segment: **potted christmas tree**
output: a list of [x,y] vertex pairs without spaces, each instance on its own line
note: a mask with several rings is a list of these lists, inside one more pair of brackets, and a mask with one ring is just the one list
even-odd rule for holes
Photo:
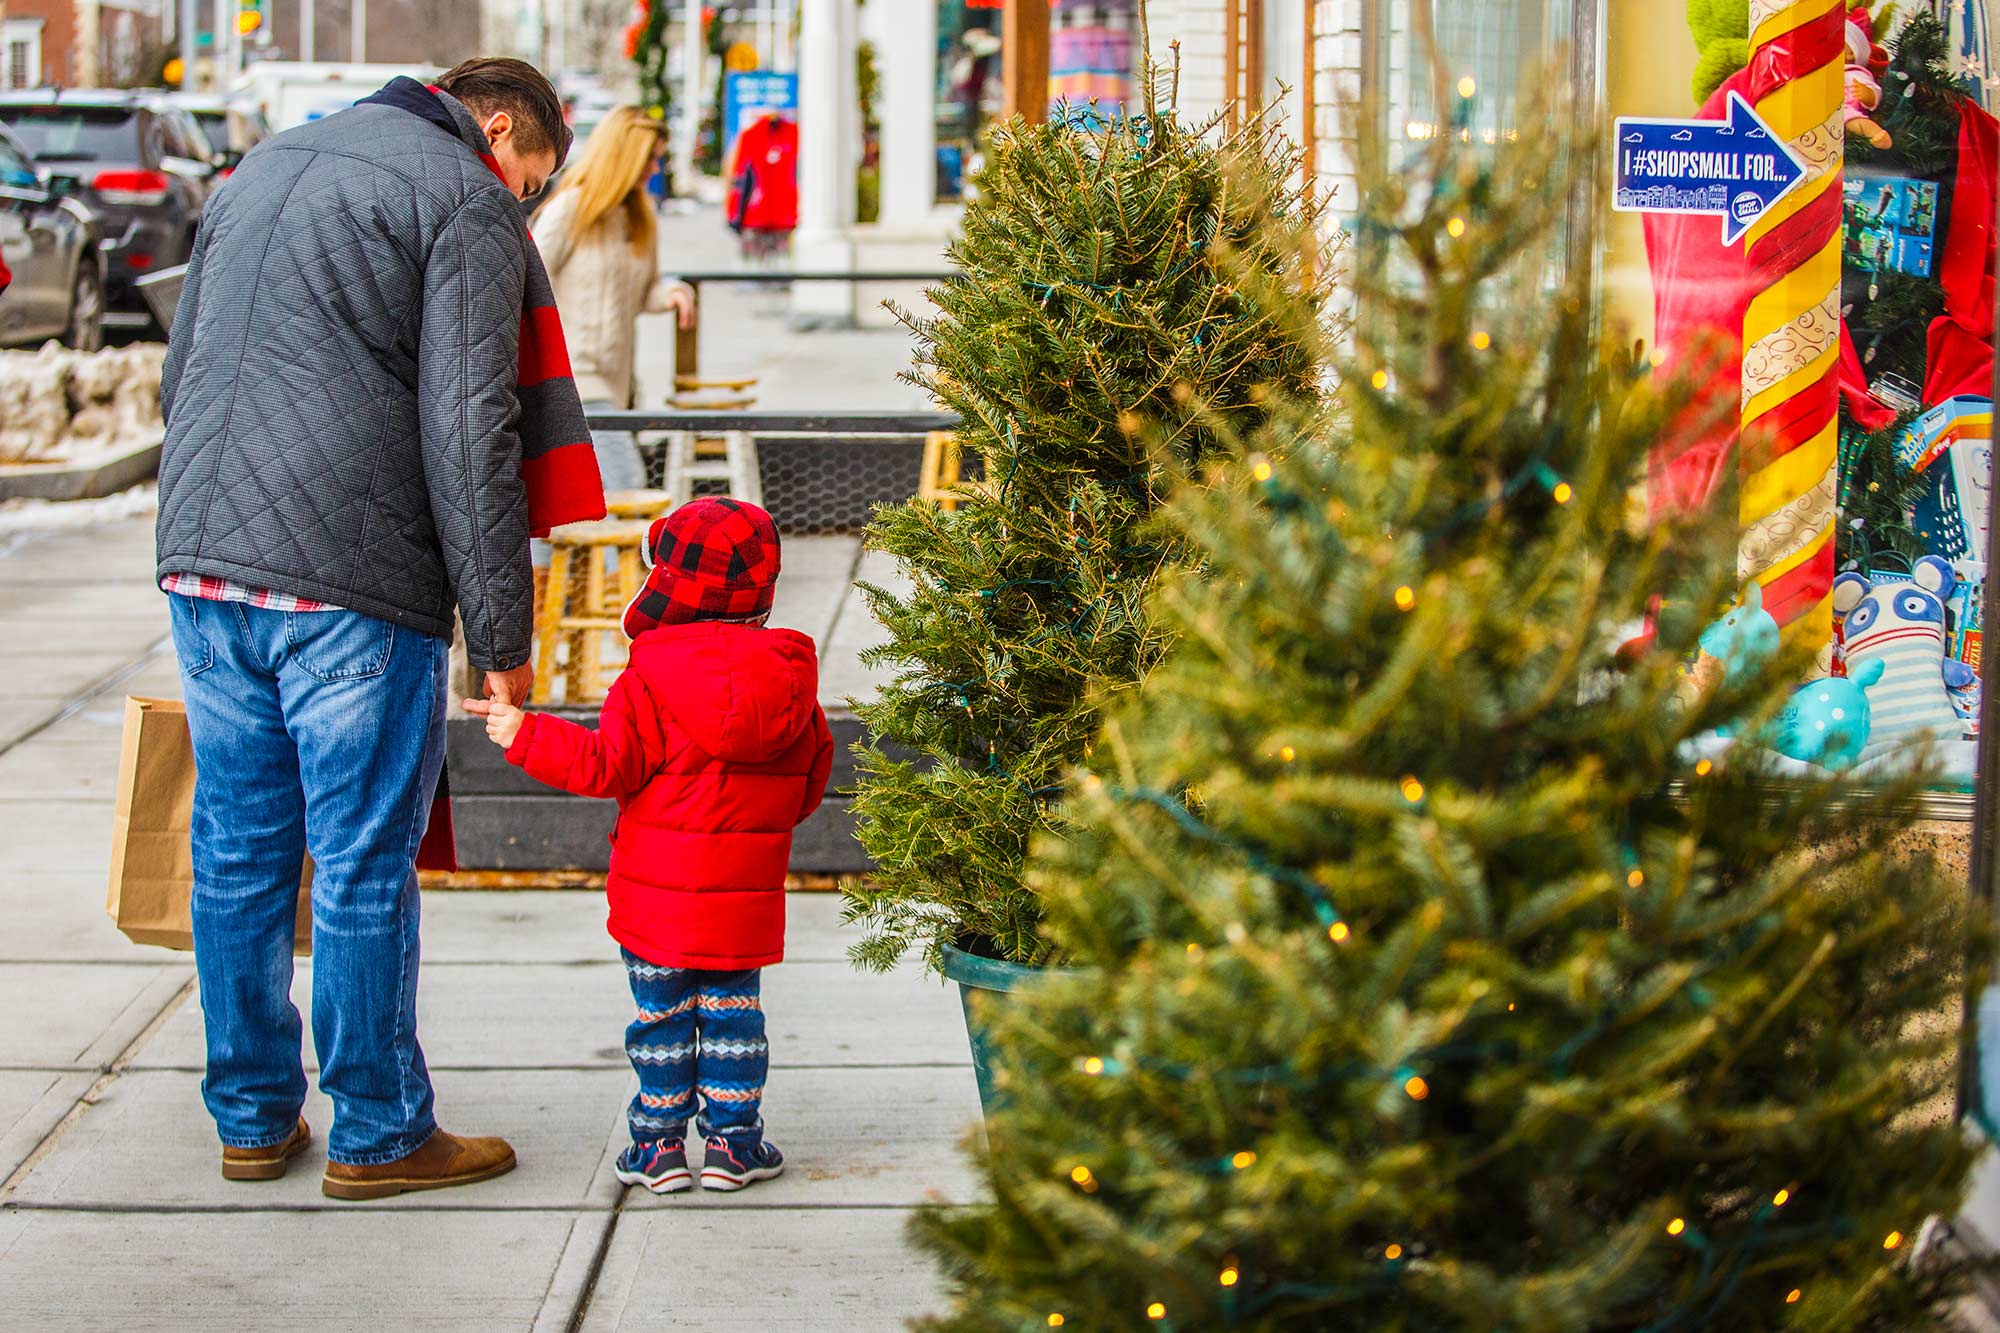
[[[1635,523],[1631,494],[1654,447],[1702,430],[1693,396],[1596,341],[1587,272],[1549,279],[1550,239],[1590,214],[1555,123],[1524,114],[1518,140],[1486,150],[1442,136],[1372,194],[1362,224],[1385,251],[1360,305],[1386,313],[1339,363],[1343,415],[1273,426],[1298,441],[1183,492],[1173,508],[1204,572],[1169,578],[1155,603],[1175,649],[1110,715],[1060,837],[1037,844],[1053,946],[1078,963],[996,1015],[1007,1105],[988,1122],[988,1204],[926,1212],[917,1231],[954,1280],[956,1307],[929,1327],[1698,1332],[1703,1330],[1946,1328],[1945,1273],[1910,1261],[1927,1218],[1955,1210],[1973,1151],[1950,1117],[1958,997],[1975,932],[1958,889],[1923,859],[1888,852],[1910,785],[1860,798],[1837,780],[1779,782],[1744,748],[1723,764],[1689,759],[1684,741],[1728,721],[1753,730],[1782,706],[1807,652],[1699,695],[1682,672],[1702,626],[1736,598],[1732,515]],[[1660,596],[1665,606],[1652,648],[1619,663],[1621,628]]]
[[1170,638],[1149,613],[1149,593],[1161,573],[1184,563],[1182,546],[1153,519],[1173,484],[1259,430],[1269,404],[1309,390],[1328,267],[1317,240],[1317,212],[1296,186],[1295,158],[1260,124],[1230,136],[1155,113],[1103,120],[1093,108],[1040,125],[999,125],[952,256],[965,277],[933,292],[936,314],[906,318],[919,343],[917,381],[964,419],[957,443],[985,472],[952,506],[921,499],[879,511],[867,539],[898,559],[907,587],[865,590],[889,637],[873,658],[896,672],[875,702],[857,708],[873,739],[859,751],[858,833],[878,869],[849,895],[848,912],[872,931],[854,952],[860,964],[885,969],[915,947],[929,964],[971,986],[1003,991],[1056,956],[1022,869],[1032,836],[1054,825],[1066,775],[1084,756],[1104,701],[1132,688],[1158,661]]

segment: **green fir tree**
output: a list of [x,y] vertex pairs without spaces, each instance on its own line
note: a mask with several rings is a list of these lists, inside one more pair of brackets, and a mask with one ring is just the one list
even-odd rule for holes
[[718,176],[724,169],[725,146],[722,142],[722,120],[729,72],[724,60],[729,46],[729,35],[723,15],[719,12],[706,21],[704,27],[705,41],[710,67],[715,71],[712,98],[703,113],[697,138],[696,167],[703,175]]
[[1927,544],[1912,525],[1909,517],[1917,500],[1929,489],[1931,479],[1914,469],[1896,450],[1899,442],[1919,414],[1917,410],[1905,411],[1880,432],[1865,432],[1852,422],[1843,406],[1840,419],[1838,526],[1836,534],[1836,559],[1840,567],[1865,571],[1910,569],[1912,561],[1926,552]]
[[673,7],[664,0],[642,0],[643,16],[632,50],[640,104],[654,119],[669,120],[673,114],[674,100],[670,62],[670,45],[675,15]]
[[[1893,138],[1889,149],[1877,149],[1857,135],[1846,138],[1847,164],[1864,171],[1940,181],[1940,190],[1949,189],[1954,173],[1965,93],[1951,70],[1949,43],[1941,22],[1929,12],[1912,13],[1888,39],[1889,67],[1882,80],[1883,97],[1874,117]],[[1911,506],[1928,482],[1896,453],[1896,443],[1916,413],[1907,411],[1881,432],[1865,433],[1842,412],[1838,555],[1842,568],[1904,568],[1926,545],[1908,523]],[[1891,385],[1913,396],[1926,382],[1929,329],[1945,308],[1945,291],[1935,274],[1859,267],[1857,260],[1863,220],[1849,220],[1849,248],[1843,280],[1844,319],[1871,384],[1881,389]],[[1944,216],[1939,214],[1936,253],[1942,256]]]
[[896,672],[877,700],[859,709],[873,740],[859,752],[858,833],[878,869],[850,892],[848,911],[872,931],[854,953],[861,964],[886,968],[914,945],[934,967],[945,944],[1025,963],[1049,959],[1038,902],[1021,878],[1031,836],[1058,819],[1053,802],[1096,731],[1100,707],[1150,672],[1170,640],[1149,614],[1148,595],[1159,575],[1184,561],[1153,515],[1178,478],[1260,424],[1268,403],[1305,391],[1315,370],[1315,322],[1292,317],[1323,302],[1327,268],[1317,242],[1317,212],[1294,186],[1296,159],[1260,124],[1230,137],[1159,114],[1104,124],[1081,112],[1046,125],[1000,124],[952,257],[964,280],[934,289],[935,314],[905,317],[919,344],[913,380],[964,419],[957,440],[985,475],[951,510],[924,499],[878,511],[868,543],[896,558],[908,587],[865,589],[889,639],[872,657]]
[[[1518,142],[1482,152],[1442,136],[1396,177],[1369,163],[1363,234],[1390,251],[1397,286],[1363,284],[1356,350],[1338,361],[1341,416],[1279,414],[1269,455],[1221,465],[1171,507],[1200,565],[1165,580],[1156,605],[1174,652],[1111,712],[1057,836],[1040,840],[1034,881],[1070,970],[988,1006],[1009,1105],[988,1122],[987,1204],[927,1210],[916,1231],[946,1267],[957,1297],[932,1329],[1351,1330],[1355,1333],[1677,1333],[1946,1327],[1938,1272],[1908,1263],[1926,1218],[1954,1213],[1974,1151],[1950,1119],[1957,1004],[1972,928],[1959,891],[1924,858],[1889,854],[1910,787],[1863,796],[1840,783],[1777,781],[1745,750],[1721,765],[1689,760],[1687,739],[1777,709],[1804,658],[1692,695],[1682,669],[1702,626],[1735,599],[1734,524],[1727,513],[1642,528],[1629,501],[1654,445],[1690,429],[1690,395],[1596,342],[1587,266],[1552,284],[1540,256],[1586,182],[1567,167],[1558,125],[1525,114]],[[1667,599],[1655,647],[1618,668],[1613,650],[1656,592]]]

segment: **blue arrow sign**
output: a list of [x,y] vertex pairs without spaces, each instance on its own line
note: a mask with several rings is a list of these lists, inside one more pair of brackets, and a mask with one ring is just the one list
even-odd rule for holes
[[1807,167],[1767,126],[1744,99],[1732,91],[1726,120],[1621,118],[1616,121],[1616,166],[1613,208],[1617,211],[1715,215],[1723,217],[1723,245],[1734,245],[1760,217],[1806,178]]

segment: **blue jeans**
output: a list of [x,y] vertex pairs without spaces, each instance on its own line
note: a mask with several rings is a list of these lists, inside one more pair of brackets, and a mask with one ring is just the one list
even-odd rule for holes
[[626,1034],[626,1051],[641,1084],[627,1111],[628,1126],[635,1142],[680,1141],[700,1096],[699,1132],[703,1137],[722,1136],[753,1151],[762,1138],[761,1096],[768,1067],[768,1045],[760,999],[761,969],[727,972],[658,966],[622,949],[638,1014]]
[[336,1116],[327,1141],[331,1160],[356,1165],[393,1161],[417,1149],[436,1131],[430,1080],[415,1028],[420,916],[414,862],[443,765],[447,644],[420,633],[349,611],[289,613],[173,595],[169,600],[197,770],[192,821],[192,927],[208,1040],[203,1096],[225,1146],[260,1147],[282,1142],[292,1130],[305,1096],[300,1017],[290,998],[295,905],[304,854],[313,856],[313,1037]]

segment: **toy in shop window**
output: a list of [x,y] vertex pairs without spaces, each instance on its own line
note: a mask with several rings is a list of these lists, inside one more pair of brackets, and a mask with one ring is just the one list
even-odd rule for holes
[[1892,271],[1923,278],[1931,277],[1935,267],[1935,238],[1940,202],[1940,182],[1883,176],[1854,171],[1844,178],[1844,265],[1850,272],[1864,274]]
[[785,249],[798,222],[798,123],[790,117],[772,111],[756,119],[739,134],[733,156],[727,212],[728,226],[737,233],[745,256],[760,260]]

